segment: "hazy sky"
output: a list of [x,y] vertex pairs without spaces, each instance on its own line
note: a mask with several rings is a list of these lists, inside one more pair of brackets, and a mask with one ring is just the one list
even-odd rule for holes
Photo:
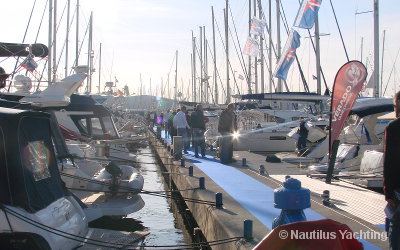
[[[170,72],[170,82],[169,89],[172,95],[175,75],[174,70],[175,51],[179,50],[178,61],[178,77],[179,87],[186,96],[191,76],[190,58],[192,50],[191,31],[198,38],[200,26],[206,26],[207,39],[211,42],[212,38],[211,13],[211,6],[213,6],[220,31],[224,36],[223,13],[225,0],[115,0],[111,1],[97,0],[80,0],[80,22],[79,41],[83,43],[79,64],[87,64],[87,35],[84,39],[91,11],[93,11],[94,26],[93,31],[94,60],[96,71],[93,76],[93,85],[99,85],[99,47],[102,42],[101,91],[106,81],[114,81],[117,77],[119,89],[128,84],[131,91],[137,93],[140,85],[140,73],[146,90],[150,91],[150,78],[153,95],[163,79],[164,87]],[[369,76],[373,68],[373,13],[355,15],[356,12],[372,11],[373,7],[373,0],[334,0],[333,2],[350,60],[361,60],[367,65]],[[399,23],[400,4],[399,0],[380,0],[380,28],[381,54],[382,48],[383,31],[386,30],[383,70],[383,87],[389,82],[386,93],[390,95],[400,88],[394,85],[398,78],[398,64],[394,64],[400,45]],[[321,66],[325,74],[328,86],[331,87],[337,70],[347,61],[339,36],[329,0],[323,0],[320,12],[320,32],[328,35],[321,37]],[[2,26],[2,42],[22,42],[34,1],[30,0],[4,1],[1,6],[3,10],[0,19]],[[300,29],[301,45],[297,52],[303,71],[312,91],[316,90],[316,81],[311,78],[315,73],[315,62],[308,33]],[[248,0],[230,0],[231,11],[230,26],[234,33],[233,20],[235,23],[242,49],[247,37],[248,13]],[[24,43],[35,43],[46,0],[36,0],[36,4]],[[58,19],[60,23],[57,38],[58,57],[65,43],[66,23],[66,14],[60,19],[68,0],[58,0]],[[283,10],[289,26],[292,26],[299,4],[299,0],[282,0]],[[225,58],[221,40],[217,31],[216,43],[217,47],[217,65],[224,87],[226,79],[225,66]],[[289,72],[287,82],[292,91],[302,91],[297,65],[293,64]],[[69,38],[69,68],[75,59],[76,21],[71,19],[71,34]],[[244,75],[232,39],[230,45],[230,56],[236,76],[240,74]],[[48,14],[46,10],[37,42],[48,44]],[[2,59],[0,64],[8,72],[12,71],[15,63],[15,59]],[[275,5],[276,1],[272,1],[273,25],[273,40],[276,45],[276,9]],[[64,58],[61,58],[58,70],[59,77],[64,78]],[[285,25],[281,23],[282,48],[286,40]],[[71,16],[75,18],[76,0],[71,0]],[[237,78],[239,91],[247,92],[244,83]],[[268,0],[262,0],[263,10],[268,17]],[[209,74],[212,75],[211,56],[209,55]],[[237,86],[232,86],[233,92],[237,93]],[[268,86],[268,73],[264,84]],[[91,92],[97,92],[97,88],[93,87]],[[271,68],[275,69],[276,58]],[[361,42],[363,38],[363,48],[361,53]],[[219,86],[221,96],[224,90]]]

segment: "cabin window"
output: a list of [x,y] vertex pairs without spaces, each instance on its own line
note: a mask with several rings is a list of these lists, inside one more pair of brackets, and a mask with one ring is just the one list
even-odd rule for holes
[[79,128],[80,132],[86,135],[89,135],[88,131],[87,122],[86,118],[81,118],[83,119],[80,119],[77,121],[78,125],[78,130]]
[[45,145],[44,141],[37,140],[39,141],[31,141],[22,149],[24,165],[30,170],[33,176],[35,181],[39,181],[50,177],[50,173],[48,167],[50,160],[50,151]]
[[116,133],[113,121],[111,117],[107,116],[103,117],[102,118],[103,123],[106,133],[107,133],[112,137],[117,137],[117,133]]
[[270,136],[270,140],[286,140],[286,136]]
[[104,134],[101,124],[100,119],[96,117],[92,117],[91,119],[92,131],[92,135],[95,136],[102,136]]

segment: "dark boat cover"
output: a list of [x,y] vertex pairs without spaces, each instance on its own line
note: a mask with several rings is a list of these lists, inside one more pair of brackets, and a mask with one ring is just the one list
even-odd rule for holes
[[42,44],[34,44],[28,45],[30,44],[9,43],[0,43],[0,57],[5,57],[20,56],[25,57],[29,55],[29,48],[30,46],[31,54],[36,57],[40,57],[45,58],[48,54],[48,49],[46,45]]
[[42,112],[32,111],[27,111],[5,108],[0,108],[0,199],[2,204],[21,207],[29,212],[33,213],[42,209],[61,197],[68,195],[68,192],[62,182],[57,165],[52,139],[51,128],[50,115]]

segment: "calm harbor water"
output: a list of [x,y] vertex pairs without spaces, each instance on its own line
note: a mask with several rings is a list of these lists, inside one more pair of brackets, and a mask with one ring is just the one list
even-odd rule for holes
[[[116,220],[109,218],[102,218],[91,224],[92,226],[117,230],[132,231],[147,231],[151,233],[144,239],[144,245],[150,246],[173,245],[179,245],[191,243],[191,236],[185,228],[181,214],[177,207],[169,200],[165,198],[146,194],[141,194],[142,197],[145,202],[145,206],[139,211],[129,215],[124,220]],[[143,190],[150,191],[163,191],[168,190],[168,186],[164,181],[161,167],[157,164],[140,164],[140,171],[144,178],[144,185]],[[138,154],[137,161],[145,163],[157,162],[156,156],[149,147],[139,149]]]

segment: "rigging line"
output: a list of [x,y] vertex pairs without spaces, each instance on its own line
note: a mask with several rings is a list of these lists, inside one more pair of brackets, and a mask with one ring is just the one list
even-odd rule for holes
[[[108,241],[93,239],[78,235],[70,233],[57,229],[34,220],[26,216],[6,207],[2,205],[6,211],[10,214],[19,219],[28,223],[29,224],[46,231],[68,239],[84,243],[106,247],[110,247],[115,248],[115,245],[118,245],[120,247],[126,247],[130,246],[139,247],[152,247],[150,248],[161,247],[165,248],[168,247],[180,247],[195,246],[199,247],[208,245],[208,244],[212,245],[223,244],[241,240],[243,237],[238,236],[224,239],[195,243],[191,243],[179,245],[147,245],[129,244],[116,242]],[[186,247],[181,249],[187,249]]]
[[[236,80],[236,76],[233,69],[231,64],[229,59],[229,65],[233,76],[234,82],[237,88],[237,89],[240,96],[240,91]],[[233,39],[233,36],[230,28],[227,29],[229,29],[229,33]],[[235,43],[234,42],[234,46],[237,53],[238,54],[237,48]]]
[[[65,5],[60,18],[59,21],[59,23],[55,32],[57,35],[60,25],[61,25],[61,21],[65,13],[65,12],[67,5],[68,2],[66,1]],[[56,71],[58,70],[58,66],[59,66],[62,55],[64,51],[65,46],[67,41],[64,41],[63,46],[61,50],[61,53],[60,53],[58,61],[55,67]]]
[[165,90],[169,84],[169,76],[172,70],[172,68],[174,65],[175,60],[176,56],[176,53],[174,53],[174,55],[173,60],[172,60],[170,69],[168,73],[167,81],[164,87],[163,91],[165,94]]
[[[302,79],[303,85],[304,88],[306,92],[310,92],[308,85],[306,80],[302,69],[298,58],[296,53],[295,52],[295,57],[298,68]],[[285,25],[286,31],[288,35],[289,33],[289,32],[286,15],[285,14],[283,6],[282,1],[280,1],[280,5],[281,13],[284,15],[281,15],[281,18],[283,22]],[[286,81],[284,81],[285,85],[288,91],[288,87]]]
[[[25,40],[32,17],[33,12],[35,8],[36,2],[36,0],[35,0],[33,4],[33,5],[28,22],[23,38],[22,43],[26,42],[25,41]],[[11,84],[15,74],[14,73],[14,72],[16,69],[19,62],[19,60],[20,56],[19,55],[16,61],[12,75],[9,86],[8,87],[7,92],[10,92]]]
[[396,55],[393,65],[393,66],[389,75],[386,86],[385,85],[385,90],[384,90],[383,94],[384,96],[387,89],[387,87],[391,78],[393,72],[395,68],[395,66],[400,50],[400,48],[399,48]]
[[45,7],[44,7],[41,19],[38,30],[36,35],[35,42],[36,43],[40,32],[44,17],[44,15],[45,15],[48,2],[48,0],[47,0],[45,4]]
[[[279,59],[277,53],[277,52],[274,45],[273,46],[271,31],[267,24],[266,26],[267,32],[269,36],[269,41],[271,41],[273,53],[274,53],[275,57],[277,60]],[[275,90],[276,88],[274,80],[273,75],[272,73],[269,77],[270,77],[270,81],[271,81],[274,87]],[[263,9],[261,8],[262,15],[263,19],[266,19],[265,16]],[[288,92],[290,92],[287,85],[286,81],[284,81],[285,86]],[[264,31],[262,34],[262,38],[266,41]],[[265,57],[264,56],[264,61],[267,66],[268,64]],[[269,53],[266,54],[269,55]],[[270,67],[273,65],[269,66]],[[296,57],[296,54],[295,55]]]
[[343,47],[346,55],[347,61],[350,61],[349,58],[346,47],[344,41],[341,30],[339,26],[337,18],[336,13],[331,0],[330,0],[330,4],[333,12],[336,23],[340,36]]
[[[245,65],[245,61],[243,55],[243,53],[240,53],[239,55],[238,51],[237,53],[239,57],[239,60],[241,65],[246,78],[246,79],[250,79],[248,77],[248,73],[246,67],[242,66]],[[233,16],[232,9],[231,11],[231,7],[229,4],[229,9],[231,16],[232,21],[234,28],[236,36],[237,44],[238,42],[238,47],[241,48],[241,45],[239,40],[237,31],[235,22]],[[235,41],[234,39],[233,39],[236,51],[237,51],[236,46]],[[230,31],[232,39],[233,37]]]
[[[83,45],[83,42],[85,39],[89,29],[89,24],[86,29],[85,33],[83,37],[82,42],[79,49],[78,53],[78,57],[80,56]],[[77,66],[78,62],[78,58],[76,58],[74,64],[74,65],[71,69],[70,74],[72,74],[72,72],[73,68]]]
[[[223,91],[224,95],[226,95],[226,92],[223,83],[222,85],[222,80],[220,75],[219,72],[218,68],[216,66],[216,72],[220,83]],[[208,46],[209,50],[213,61],[214,61],[214,56],[216,56],[212,54],[211,49],[209,46],[208,44]]]
[[[234,73],[230,60],[228,59],[229,68],[230,68],[233,75],[234,81],[237,88],[239,95],[240,93],[240,91],[237,84],[236,78],[234,74]],[[224,46],[224,51],[226,51],[226,47],[224,42],[223,41],[221,33],[219,27],[218,23],[215,19],[215,21],[217,28],[219,34],[222,42],[223,48]]]

